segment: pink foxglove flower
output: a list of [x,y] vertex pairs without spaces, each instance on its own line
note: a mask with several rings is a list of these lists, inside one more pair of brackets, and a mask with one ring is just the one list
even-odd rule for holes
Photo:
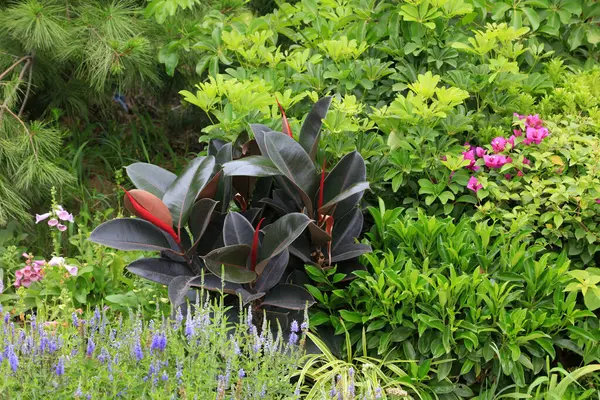
[[483,187],[475,176],[472,176],[469,180],[467,184],[467,188],[475,192],[476,192]]
[[480,167],[476,165],[475,166],[476,161],[475,156],[475,152],[474,150],[470,150],[462,153],[465,160],[469,160],[470,164],[464,168],[470,169],[474,171],[477,171]]
[[65,259],[62,257],[58,257],[54,256],[47,264],[49,265],[47,266],[57,266],[61,265],[65,263]]
[[48,225],[53,227],[58,225],[58,220],[55,218],[53,218],[48,221]]
[[502,167],[504,165],[513,161],[512,160],[511,158],[504,155],[500,155],[497,154],[493,155],[486,155],[483,157],[485,162],[486,167],[498,169]]
[[548,136],[548,129],[546,128],[540,127],[542,128],[536,128],[528,127],[526,131],[526,139],[522,142],[528,145],[532,143],[539,144],[541,143],[544,138]]
[[58,218],[64,221],[69,219],[69,214],[68,212],[64,210],[61,210],[57,212],[57,214]]
[[67,226],[60,224],[58,224],[57,227],[58,230],[61,231],[65,231],[67,228]]
[[42,221],[45,220],[51,216],[51,213],[47,213],[43,214],[36,214],[36,224],[37,224]]
[[491,142],[492,148],[495,153],[499,153],[505,150],[507,141],[504,137],[495,137]]

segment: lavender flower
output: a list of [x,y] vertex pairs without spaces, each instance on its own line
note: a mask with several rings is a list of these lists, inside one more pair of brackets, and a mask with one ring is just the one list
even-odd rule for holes
[[19,361],[17,356],[14,350],[14,346],[10,344],[6,347],[5,354],[5,358],[7,358],[10,366],[13,372],[17,371],[19,365]]
[[93,340],[93,338],[89,338],[88,340],[86,352],[86,356],[88,357],[92,357],[93,354],[95,349],[95,344]]
[[301,330],[303,331],[307,331],[309,327],[309,325],[308,321],[306,321],[301,324]]
[[157,332],[153,337],[152,339],[151,346],[151,350],[156,351],[156,350],[161,351],[161,352],[165,350],[167,343],[167,339],[164,333]]
[[186,317],[185,330],[185,335],[189,338],[193,336],[195,332],[195,329],[194,322],[191,316],[191,313],[188,313]]
[[55,369],[55,372],[57,376],[61,376],[65,374],[64,359],[62,355],[59,359]]
[[234,340],[233,342],[234,350],[235,355],[241,355],[241,351],[239,346],[237,342],[237,341]]
[[7,311],[4,316],[4,324],[8,324],[10,319],[10,315]]
[[163,371],[163,374],[161,376],[161,380],[166,381],[168,380],[168,375],[166,371]]
[[382,397],[382,389],[381,387],[377,387],[375,390],[375,399],[381,399]]
[[79,320],[77,315],[76,312],[73,312],[72,315],[72,323],[75,328],[78,328],[79,326]]
[[82,387],[81,389],[81,384],[79,384],[74,394],[75,399],[76,398],[81,397],[83,396]]
[[106,347],[102,347],[100,354],[97,358],[103,365],[110,357],[110,356]]
[[295,320],[293,320],[291,324],[291,329],[290,327],[291,332],[296,333],[300,330],[299,329],[298,322]]
[[174,330],[179,330],[182,324],[183,319],[183,315],[181,309],[181,307],[178,307],[175,320]]
[[246,375],[246,374],[243,368],[238,371],[238,376],[240,379],[245,377]]
[[298,341],[298,336],[296,333],[292,332],[291,334],[290,332],[288,343],[291,346],[296,345]]
[[176,367],[176,374],[175,378],[177,379],[179,384],[183,383],[182,382],[183,370],[183,362],[179,360],[177,360]]
[[139,338],[138,338],[135,343],[133,349],[133,354],[138,361],[140,361],[142,360],[144,356],[142,348],[140,343]]

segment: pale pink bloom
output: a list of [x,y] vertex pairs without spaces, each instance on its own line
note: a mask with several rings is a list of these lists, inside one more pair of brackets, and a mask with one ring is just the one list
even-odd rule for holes
[[491,142],[492,148],[495,153],[499,153],[505,150],[506,145],[507,141],[504,137],[495,137]]
[[28,278],[26,277],[27,278],[23,278],[20,283],[21,285],[27,288],[31,285],[32,281]]
[[37,268],[43,267],[46,263],[45,260],[35,260],[33,261],[34,269]]
[[58,230],[63,231],[65,231],[67,228],[67,226],[60,224],[57,225]]
[[55,218],[53,218],[49,220],[48,223],[49,226],[54,226],[58,225],[58,220]]
[[75,276],[76,276],[78,272],[78,266],[68,265],[63,266],[66,268],[70,275]]
[[58,219],[59,218],[64,221],[69,219],[69,214],[68,212],[64,210],[61,210],[57,212]]
[[467,186],[467,188],[475,192],[476,192],[483,187],[475,176],[472,176],[469,180]]
[[58,257],[54,256],[47,264],[49,265],[47,266],[57,266],[62,265],[65,263],[65,259],[62,257]]
[[494,154],[496,155],[486,155],[483,157],[485,162],[485,165],[490,168],[495,168],[497,169],[508,163],[512,162],[511,158],[504,155]]
[[36,214],[36,224],[50,217],[51,215],[51,213],[46,213],[42,214]]

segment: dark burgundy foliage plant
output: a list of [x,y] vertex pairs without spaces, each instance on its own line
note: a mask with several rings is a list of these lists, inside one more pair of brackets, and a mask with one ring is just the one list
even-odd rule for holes
[[[297,283],[309,281],[303,272],[305,263],[326,269],[335,266],[350,277],[353,270],[359,269],[358,256],[371,250],[369,246],[357,242],[363,223],[363,215],[358,206],[368,185],[364,160],[359,153],[353,152],[345,156],[327,173],[324,156],[320,167],[317,161],[321,127],[332,99],[327,97],[317,102],[305,120],[296,142],[282,108],[284,132],[276,132],[263,125],[251,125],[254,139],[243,133],[233,144],[216,140],[209,142],[207,155],[195,158],[178,176],[160,167],[144,163],[135,163],[127,167],[127,174],[137,189],[125,191],[125,207],[138,218],[120,218],[103,223],[92,232],[90,240],[116,249],[155,251],[160,253],[160,258],[144,258],[131,263],[127,268],[131,273],[167,286],[173,308],[183,303],[191,289],[202,287],[211,290],[219,290],[240,296],[243,302],[276,314],[291,310],[302,310],[315,302],[309,292]],[[239,211],[228,210],[235,204]]]

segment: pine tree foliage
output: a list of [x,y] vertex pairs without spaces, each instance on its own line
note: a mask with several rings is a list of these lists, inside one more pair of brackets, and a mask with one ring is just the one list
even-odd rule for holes
[[160,84],[156,59],[156,47],[154,39],[156,24],[144,17],[142,8],[134,2],[125,0],[102,1],[76,0],[25,0],[17,2],[0,2],[0,226],[13,219],[29,220],[27,210],[47,197],[50,187],[73,183],[73,176],[62,167],[63,133],[52,124],[27,119],[29,115],[46,115],[51,108],[59,108],[75,118],[86,118],[90,110],[103,110],[101,106],[110,103],[116,93],[127,94],[151,89]]

